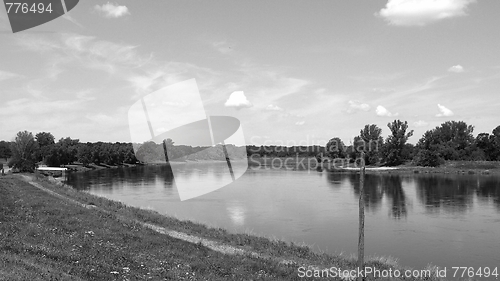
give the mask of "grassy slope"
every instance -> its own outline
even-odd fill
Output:
[[[335,266],[341,268],[355,268],[354,262],[340,257],[314,254],[307,248],[247,235],[228,234],[223,229],[209,229],[202,225],[178,220],[160,215],[154,212],[128,207],[122,204],[67,188],[59,187],[45,180],[39,181],[43,186],[85,204],[95,205],[112,213],[101,212],[94,209],[87,209],[48,194],[21,180],[19,176],[9,175],[0,179],[0,280],[298,280],[297,269],[301,264],[316,265],[321,269]],[[138,220],[205,237],[281,259],[294,260],[292,264],[281,264],[275,259],[267,259],[236,255],[225,255],[211,250],[199,244],[194,244],[159,234],[132,221]],[[389,266],[373,260],[368,265],[383,269]]]

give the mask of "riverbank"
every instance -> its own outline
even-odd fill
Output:
[[[469,174],[492,175],[500,175],[500,161],[447,161],[439,167],[427,167],[417,166],[409,163],[393,167],[371,165],[366,167],[366,173],[432,173],[455,174]],[[336,162],[327,162],[319,163],[314,157],[249,157],[249,168],[255,168],[276,169],[301,170],[313,170],[333,172],[338,172],[355,173],[359,172],[359,163],[349,163],[340,161]]]
[[[448,161],[438,167],[422,167],[409,164],[392,167],[384,167],[366,166],[366,173],[412,173],[417,174],[421,173],[426,174],[438,173],[443,174],[458,174],[481,175],[500,175],[500,162],[482,161]],[[336,167],[331,171],[348,172],[359,172],[359,167],[352,167],[348,168]]]
[[[347,257],[313,253],[309,248],[244,234],[230,234],[222,229],[208,228],[203,225],[164,216],[152,211],[128,207],[123,204],[74,190],[43,177],[37,180],[33,174],[18,174],[0,177],[0,265],[0,280],[217,280],[299,280],[299,268],[315,270],[329,268],[352,269],[356,268],[355,260]],[[366,265],[382,270],[400,268],[395,262],[379,258],[370,260]],[[417,278],[393,279],[396,280],[423,280]],[[324,278],[323,280],[338,280],[338,278]],[[322,280],[321,278],[311,278],[308,280]],[[426,280],[440,280],[434,277]]]

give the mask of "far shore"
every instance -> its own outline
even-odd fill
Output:
[[[413,165],[412,163],[407,163],[397,166],[385,166],[381,165],[377,166],[365,166],[365,173],[401,173],[430,174],[434,173],[451,174],[468,174],[491,175],[500,175],[500,161],[447,161],[438,167],[426,167]],[[358,173],[360,170],[360,166],[354,163],[344,164],[328,162],[318,163],[316,159],[312,157],[254,157],[249,159],[249,166],[262,166],[286,169],[304,169],[334,172]]]
[[[426,167],[418,166],[408,163],[398,166],[391,167],[382,165],[376,166],[366,166],[365,172],[371,174],[383,173],[416,174],[447,174],[492,175],[500,175],[500,161],[448,161],[437,167]],[[253,157],[248,157],[248,162],[249,168],[256,167],[266,167],[274,169],[303,170],[314,170],[331,172],[336,173],[358,173],[361,168],[353,163],[346,165],[329,162],[318,163],[316,159],[312,157]],[[72,172],[83,172],[99,170],[136,167],[138,166],[161,165],[177,165],[197,163],[224,163],[224,160],[201,160],[195,161],[190,160],[186,161],[172,161],[168,164],[160,161],[134,164],[122,163],[115,165],[99,164],[99,165],[92,163],[85,166],[81,163],[76,163],[61,166],[67,168]],[[5,173],[11,173],[11,169],[6,165],[7,161],[2,161]],[[240,158],[238,161],[244,160]]]

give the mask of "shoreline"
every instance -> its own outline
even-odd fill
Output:
[[[386,166],[367,166],[365,172],[371,174],[382,174],[386,173],[393,174],[431,174],[484,175],[500,176],[500,161],[447,161],[443,165],[436,167],[425,167],[406,164],[392,167]],[[247,157],[249,169],[262,166],[276,169],[299,170],[313,170],[330,172],[335,173],[355,173],[359,172],[359,167],[353,167],[353,162],[346,167],[329,162],[318,163],[314,157]],[[170,165],[176,165],[198,163],[203,164],[212,162],[223,163],[226,161],[203,160],[197,161],[172,161],[171,163],[157,162],[131,164],[123,163],[116,165],[109,165],[105,164],[97,165],[93,163],[85,167],[80,163],[76,163],[60,166],[69,168],[69,173],[78,173],[92,171],[109,169],[130,168],[141,166]],[[11,169],[4,164],[5,173],[12,173]],[[235,161],[240,161],[244,159],[232,160]]]
[[[405,174],[455,174],[500,175],[500,161],[448,161],[442,165],[437,167],[429,167],[417,166],[409,164],[405,164],[397,166],[366,166],[365,172],[372,174],[384,173]],[[318,163],[316,159],[312,157],[297,157],[293,158],[273,157],[254,157],[249,160],[249,167],[256,166],[262,166],[279,169],[285,169],[300,170],[312,170],[325,171],[335,173],[359,173],[360,168],[351,163],[348,165],[341,165],[329,162]]]
[[[205,225],[162,215],[156,212],[127,206],[121,203],[74,190],[53,179],[44,177],[37,178],[31,174],[18,174],[0,178],[0,194],[7,192],[7,201],[1,208],[10,208],[10,213],[21,212],[16,200],[10,201],[24,194],[25,198],[22,204],[30,204],[46,211],[33,213],[35,228],[29,226],[31,245],[45,244],[47,239],[51,241],[54,229],[62,229],[71,228],[70,233],[79,233],[68,245],[79,244],[87,245],[86,251],[79,253],[77,265],[73,258],[69,260],[58,258],[50,269],[57,273],[57,268],[62,268],[81,277],[92,275],[97,280],[110,280],[118,277],[137,278],[148,275],[163,278],[167,272],[152,270],[161,268],[157,264],[149,268],[147,258],[136,252],[129,252],[129,259],[140,259],[134,262],[130,261],[122,263],[115,260],[114,271],[104,265],[110,262],[110,253],[99,251],[106,239],[119,239],[113,242],[117,249],[134,247],[135,251],[142,249],[151,249],[151,241],[165,241],[155,247],[166,247],[174,242],[164,243],[175,238],[176,246],[169,246],[169,250],[156,252],[149,259],[161,260],[184,254],[188,248],[202,253],[201,261],[187,257],[179,257],[176,263],[184,266],[182,273],[199,277],[205,280],[248,280],[253,278],[261,280],[303,280],[297,276],[297,268],[321,269],[333,267],[349,269],[356,268],[356,262],[353,258],[315,253],[308,247],[246,234],[231,234],[220,228],[210,228]],[[51,247],[61,248],[57,254],[62,256],[73,255],[71,251],[66,251],[60,244],[69,239],[63,230],[63,235],[52,241],[41,257],[39,251],[32,254],[37,257],[36,264],[42,265],[55,262],[47,257],[57,255],[51,252]],[[378,257],[367,260],[366,265],[382,269],[410,269],[397,265],[394,259]],[[27,277],[29,273],[17,268],[0,250],[0,261],[8,266],[12,265],[12,276]],[[220,269],[203,267],[199,263],[217,264],[226,272],[238,267],[242,275],[235,274],[217,275]],[[0,224],[0,233],[7,233],[1,229],[26,221],[17,217]],[[228,250],[223,253],[211,248],[211,244]],[[102,262],[106,269],[101,272],[99,267],[94,267],[96,262]],[[171,233],[180,233],[180,237],[169,238]],[[142,239],[134,239],[133,236],[144,235]],[[407,278],[403,280],[423,280],[416,278]],[[76,224],[70,223],[76,219],[80,222]],[[6,255],[16,255],[15,251]],[[441,280],[432,276],[431,280]],[[124,232],[128,238],[122,238]],[[19,231],[24,231],[20,224]],[[68,225],[63,223],[69,219]],[[47,221],[53,223],[46,226]],[[14,233],[12,239],[17,240]],[[91,272],[91,266],[96,271]]]

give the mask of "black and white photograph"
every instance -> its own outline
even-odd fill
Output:
[[[206,0],[4,0],[0,12],[0,281],[62,280],[330,280],[357,281],[380,280],[431,281],[460,280],[500,280],[500,0]]]

